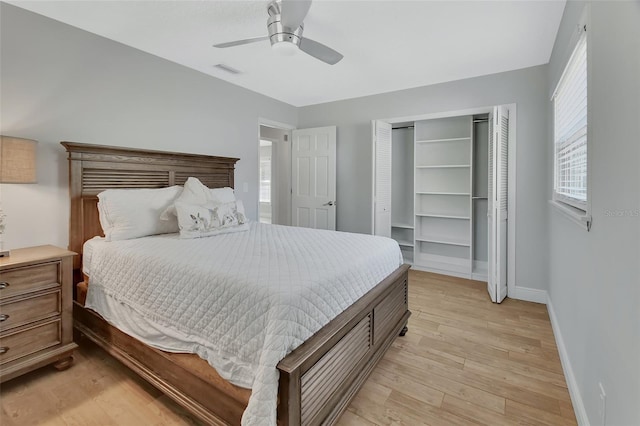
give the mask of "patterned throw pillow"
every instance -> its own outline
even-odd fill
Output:
[[[233,202],[223,203],[207,203],[202,205],[194,204],[188,204],[180,202],[175,202],[181,238],[195,238],[211,236],[226,233],[245,231],[249,229],[243,206],[242,201],[238,200]]]
[[[187,204],[203,205],[209,203],[227,203],[236,201],[233,188],[228,187],[211,189],[207,187],[198,179],[194,177],[189,177],[185,183],[184,188],[181,193],[175,201]],[[165,220],[172,220],[177,214],[175,204],[171,203],[161,214],[160,219]]]

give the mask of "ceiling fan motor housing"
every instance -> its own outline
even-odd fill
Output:
[[[297,46],[299,46],[304,28],[302,24],[297,28],[295,29],[284,26],[281,21],[281,11],[279,1],[272,1],[268,8],[269,17],[267,23],[270,41],[271,45],[282,42],[292,43]]]

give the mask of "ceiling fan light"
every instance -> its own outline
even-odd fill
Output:
[[[292,56],[296,54],[299,49],[297,45],[293,43],[284,41],[280,41],[272,44],[272,49],[278,54],[282,56]]]

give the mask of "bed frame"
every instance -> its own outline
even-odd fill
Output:
[[[310,425],[335,423],[396,337],[405,332],[409,315],[407,300],[409,265],[402,265],[351,306],[311,337],[279,363],[278,425]],[[69,249],[80,254],[74,261],[75,284],[83,281],[81,270],[82,249],[85,241],[102,233],[97,210],[97,193],[109,188],[157,188],[183,184],[189,176],[194,176],[210,187],[234,187],[234,167],[238,159],[232,158],[154,151],[62,142],[69,155],[71,215]],[[150,347],[127,335],[111,325],[76,299],[74,303],[74,328],[79,335],[90,339],[207,424],[239,424],[250,391],[240,389],[221,379],[213,369],[195,355],[171,354]]]

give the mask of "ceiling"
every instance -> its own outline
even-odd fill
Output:
[[[272,50],[268,41],[225,49],[212,48],[212,44],[256,36],[266,35],[267,1],[8,1],[15,5],[183,65],[295,106],[302,106],[393,91],[545,64],[549,60],[566,1],[353,1],[315,0],[304,22],[304,35],[329,46],[343,54],[345,58],[335,66],[327,65],[299,51],[294,56],[282,56]],[[221,63],[242,71],[239,75],[232,75],[213,66]]]

